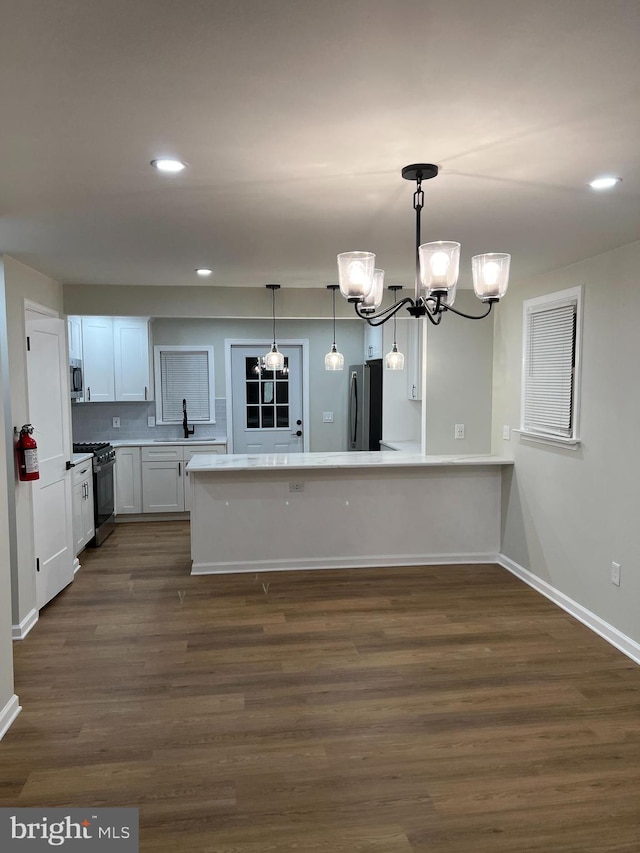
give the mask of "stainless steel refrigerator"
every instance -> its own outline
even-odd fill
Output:
[[[372,359],[363,364],[349,366],[348,433],[347,447],[349,451],[379,451],[382,437],[382,418],[383,366],[382,359]]]

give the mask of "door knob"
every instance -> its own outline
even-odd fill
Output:
[[[302,425],[302,422],[299,418],[296,422],[297,425],[300,426]]]
[[[302,436],[302,431],[300,430],[298,430],[292,433],[292,435],[294,435],[298,437]]]

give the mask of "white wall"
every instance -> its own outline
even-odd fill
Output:
[[[332,323],[326,320],[280,320],[277,325],[277,339],[309,339],[310,422],[307,426],[311,451],[341,451],[346,449],[347,425],[348,364],[362,362],[363,344],[363,327],[360,320],[337,321],[336,338],[338,347],[345,357],[345,370],[338,372],[324,370],[324,357],[330,348],[333,338]],[[225,339],[272,339],[272,326],[270,320],[220,319],[170,319],[156,318],[152,325],[153,344],[190,344],[213,345],[216,379],[216,397],[224,397],[226,393],[225,380]],[[323,423],[322,414],[326,410],[334,413],[334,423]]]
[[[502,553],[636,641],[640,642],[640,539],[637,534],[639,498],[638,424],[640,420],[640,398],[638,372],[640,361],[640,243],[635,243],[529,281],[514,281],[497,313],[494,355],[493,452],[514,456],[515,472],[504,479]],[[580,429],[582,444],[577,451],[526,443],[514,435],[511,441],[501,440],[503,424],[518,427],[520,418],[520,378],[523,299],[584,284],[584,310]],[[622,563],[621,587],[610,584],[611,561]]]
[[[3,717],[3,711],[14,696],[12,645],[11,585],[10,564],[9,515],[9,493],[7,473],[8,455],[11,442],[2,441],[0,445],[0,733],[9,721]],[[8,420],[10,401],[8,384],[9,370],[8,362],[7,329],[4,289],[4,266],[0,257],[0,423],[5,427]]]
[[[24,300],[28,299],[62,314],[62,288],[60,284],[5,255],[3,259],[6,297],[8,358],[10,374],[11,420],[13,426],[19,427],[29,421],[27,372],[25,338]],[[14,625],[19,625],[36,607],[31,489],[32,485],[18,480],[15,474],[12,479],[10,465],[10,482],[15,490],[16,522],[16,561],[12,568],[12,609]]]

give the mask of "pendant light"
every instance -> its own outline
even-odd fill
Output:
[[[273,343],[271,349],[264,358],[264,366],[266,370],[277,371],[283,370],[285,361],[283,354],[279,352],[276,342],[276,323],[275,294],[276,290],[280,289],[280,284],[267,284],[266,288],[271,290],[272,294],[273,337]]]
[[[325,356],[324,362],[326,371],[339,371],[344,369],[344,355],[337,351],[336,342],[336,325],[335,302],[335,292],[340,285],[333,284],[327,286],[327,289],[332,291],[332,305],[333,327],[333,343],[330,351]]]
[[[404,370],[404,354],[398,351],[396,337],[396,316],[394,312],[393,319],[393,344],[392,349],[385,357],[385,368],[388,370]],[[392,285],[388,288],[394,295],[397,291],[402,289],[402,287],[397,285]]]

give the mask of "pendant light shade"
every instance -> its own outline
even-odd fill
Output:
[[[338,285],[328,285],[326,288],[332,291],[332,306],[333,328],[333,343],[329,352],[325,356],[324,363],[326,371],[340,371],[344,369],[344,355],[338,352],[335,339],[336,335],[335,299],[335,292],[338,288]]]
[[[403,370],[405,357],[402,353],[398,351],[396,339],[396,317],[394,313],[393,318],[393,344],[392,349],[385,357],[385,369],[390,370]],[[399,285],[388,286],[395,299],[395,293],[403,288],[400,286]]]
[[[273,327],[273,343],[269,352],[264,356],[264,366],[266,370],[280,371],[283,370],[285,362],[283,354],[278,350],[276,342],[276,322],[275,299],[275,294],[276,290],[280,289],[280,285],[276,284],[267,284],[266,287],[272,291],[272,305]]]

